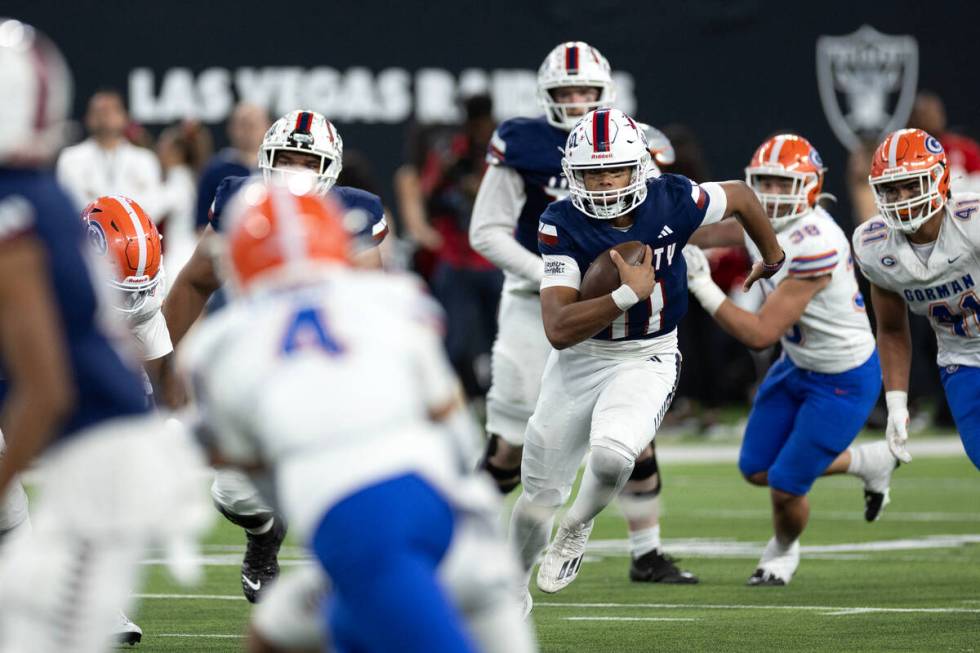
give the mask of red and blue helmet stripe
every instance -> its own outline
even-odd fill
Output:
[[[567,74],[578,74],[579,64],[579,47],[575,44],[566,46],[565,53],[565,66]]]
[[[305,133],[309,134],[312,128],[313,116],[312,112],[301,112],[297,117],[296,123],[294,129],[295,132]]]
[[[593,117],[593,148],[594,152],[610,152],[610,140],[609,109],[601,109],[596,111]]]

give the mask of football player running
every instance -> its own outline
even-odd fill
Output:
[[[0,385],[0,398],[7,448],[0,460],[0,496],[30,464],[38,462],[40,490],[33,517],[33,533],[9,542],[0,565],[0,649],[3,653],[72,651],[82,653],[109,651],[121,606],[131,605],[138,580],[139,563],[149,545],[155,542],[186,548],[185,538],[195,536],[207,507],[194,505],[195,459],[187,444],[166,431],[149,413],[137,368],[118,347],[103,300],[104,286],[89,261],[82,228],[72,203],[50,174],[40,170],[57,149],[71,102],[71,76],[57,48],[27,24],[0,18],[0,84],[7,92],[0,113],[0,342],[4,378]],[[139,641],[137,627],[129,642]]]
[[[681,363],[675,328],[688,306],[686,268],[681,250],[696,228],[736,214],[763,255],[745,282],[747,286],[780,270],[785,257],[764,211],[750,188],[742,181],[698,184],[676,174],[647,179],[649,154],[643,134],[631,118],[616,109],[600,109],[587,114],[568,135],[562,163],[572,196],[551,204],[541,217],[537,242],[544,261],[541,300],[544,329],[554,349],[549,356],[537,405],[526,430],[521,475],[523,490],[512,514],[511,535],[528,575],[549,536],[556,512],[568,499],[582,458],[590,453],[578,494],[563,518],[537,573],[537,585],[545,592],[558,592],[572,582],[579,572],[594,518],[621,490],[634,469],[638,455],[652,441],[674,394]],[[622,283],[613,292],[583,301],[578,291],[585,271],[600,255],[611,256]],[[645,243],[645,255],[638,265],[630,265],[616,252],[604,253],[609,247],[630,241]]]
[[[258,477],[329,577],[332,589],[326,611],[331,638],[340,651],[464,652],[476,650],[459,614],[460,606],[450,599],[437,575],[450,550],[479,516],[478,553],[466,566],[469,590],[482,605],[479,617],[471,615],[487,635],[507,643],[494,650],[533,651],[533,640],[509,589],[518,573],[504,540],[494,536],[495,491],[486,479],[467,470],[476,452],[476,430],[467,419],[457,383],[442,349],[439,310],[414,277],[351,269],[342,210],[323,198],[273,183],[256,182],[239,192],[228,211],[227,266],[231,291],[242,298],[208,319],[191,335],[180,353],[200,408],[202,436],[217,463],[237,467]]]
[[[298,175],[316,175],[316,193],[332,197],[345,211],[345,225],[356,237],[356,261],[363,267],[380,267],[381,261],[377,246],[388,232],[381,200],[376,196],[362,190],[335,185],[342,168],[343,142],[335,127],[322,114],[298,109],[280,118],[267,131],[258,155],[258,164],[265,179],[285,179]],[[286,526],[243,475],[232,470],[219,470],[212,486],[212,496],[219,510],[227,519],[246,530],[247,544],[241,572],[242,591],[250,602],[257,602],[263,590],[279,573],[278,552],[286,533]],[[218,187],[211,209],[211,221],[189,262],[178,275],[163,304],[163,311],[174,346],[178,344],[194,321],[200,316],[207,301],[220,286],[213,255],[214,234],[223,230],[223,215],[229,200],[249,179],[244,177],[227,177]]]
[[[980,195],[969,193],[951,194],[947,156],[938,139],[919,129],[903,129],[890,134],[875,151],[869,177],[879,214],[854,231],[853,244],[860,269],[871,283],[871,299],[877,322],[877,343],[881,360],[888,413],[886,440],[897,458],[909,463],[907,390],[909,382],[911,347],[907,310],[928,317],[938,340],[937,362],[945,393],[966,453],[975,466],[980,470],[980,302],[975,284],[980,277]]]
[[[504,271],[505,277],[499,312],[497,337],[492,350],[492,384],[487,397],[487,447],[481,464],[506,494],[520,483],[523,436],[540,391],[542,374],[551,348],[541,321],[540,283],[545,270],[537,246],[537,223],[549,202],[566,197],[569,189],[562,171],[562,152],[569,132],[588,111],[614,103],[615,90],[608,62],[596,49],[583,42],[568,42],[554,48],[542,63],[538,72],[538,95],[546,115],[534,119],[518,118],[505,121],[497,128],[488,150],[488,167],[475,202],[469,237],[474,248]],[[642,451],[618,501],[628,522],[631,557],[629,576],[634,582],[697,583],[696,576],[680,569],[661,549],[659,518],[662,483],[653,446]],[[652,140],[648,144],[660,163],[673,162],[673,149],[662,133],[648,126],[639,125]],[[648,157],[650,174],[659,174],[653,159]]]
[[[767,298],[757,314],[737,307],[713,281],[705,254],[693,244],[684,248],[689,290],[725,331],[755,350],[781,343],[784,355],[770,368],[755,397],[741,447],[739,469],[749,483],[770,487],[774,532],[748,585],[788,585],[799,564],[799,539],[809,519],[808,491],[819,475],[851,473],[865,481],[865,519],[875,521],[888,501],[888,484],[897,462],[883,441],[848,448],[864,425],[880,394],[881,374],[873,336],[853,270],[849,241],[831,216],[818,206],[825,170],[818,152],[804,137],[784,133],[766,140],[756,151],[746,170],[746,182],[752,187],[766,211],[788,260],[785,268],[761,284]],[[740,246],[744,237],[738,223],[727,223],[707,228],[692,239],[710,246]],[[761,258],[758,248],[746,239],[744,243],[755,261]]]

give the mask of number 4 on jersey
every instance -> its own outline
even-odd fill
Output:
[[[289,323],[280,348],[280,353],[284,355],[294,354],[298,351],[314,348],[319,349],[330,355],[338,355],[343,353],[343,348],[330,332],[319,311],[313,307],[306,307],[295,313]]]
[[[940,325],[951,330],[954,334],[965,337],[970,335],[968,331],[969,325],[966,318],[971,315],[978,329],[980,329],[980,301],[974,293],[971,292],[963,296],[959,304],[960,312],[955,314],[947,302],[939,302],[931,304],[929,308],[929,315]]]

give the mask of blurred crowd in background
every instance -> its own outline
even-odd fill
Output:
[[[490,353],[496,331],[496,316],[503,275],[469,245],[468,233],[471,210],[486,166],[485,152],[495,127],[490,96],[476,95],[463,100],[463,124],[410,125],[405,135],[404,159],[391,180],[377,178],[355,143],[346,142],[340,183],[395,199],[386,209],[391,233],[381,248],[386,267],[411,269],[423,276],[447,313],[446,348],[471,400],[478,407],[490,384]],[[161,229],[167,273],[172,280],[193,252],[200,232],[207,226],[209,209],[219,182],[227,176],[249,174],[257,170],[257,152],[272,118],[264,109],[248,104],[238,104],[227,123],[224,138],[199,121],[185,121],[166,127],[157,136],[130,119],[123,94],[107,88],[91,96],[84,119],[85,140],[63,150],[57,164],[57,176],[82,208],[92,198],[112,193],[136,198]],[[710,436],[728,432],[725,407],[745,407],[779,349],[752,353],[727,334],[693,301],[678,333],[685,367],[667,423]],[[949,125],[941,97],[931,92],[919,92],[908,126],[921,128],[940,139],[950,159],[953,191],[980,191],[980,144]],[[910,400],[914,408],[913,427],[954,428],[935,368],[936,341],[926,320],[912,315],[913,353]],[[710,170],[699,136],[683,124],[655,125],[672,141],[677,160],[662,170],[702,181],[741,178],[741,170]],[[877,212],[867,178],[875,142],[851,153],[847,171],[829,171],[846,176],[852,214],[845,215],[831,203],[824,205],[848,233]],[[761,300],[739,290],[750,266],[745,248],[710,249],[713,278],[738,302],[750,305]],[[872,418],[872,427],[884,424],[884,410]],[[227,141],[227,146],[215,152],[215,140]]]

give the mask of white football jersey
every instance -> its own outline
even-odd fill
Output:
[[[940,234],[924,264],[903,233],[889,229],[880,217],[873,218],[856,229],[853,236],[854,250],[862,272],[872,284],[904,297],[912,313],[928,317],[938,340],[937,364],[941,366],[959,365],[980,366],[980,301],[976,285],[980,277],[980,194],[960,193],[952,196],[947,205]]]
[[[456,397],[457,383],[444,354],[440,331],[441,311],[413,276],[368,271],[337,270],[321,281],[299,288],[266,293],[230,304],[191,333],[179,354],[181,369],[190,373],[194,393],[212,445],[234,464],[263,466],[275,471],[276,490],[284,511],[300,534],[315,526],[326,505],[360,487],[405,473],[419,473],[440,487],[453,487],[460,468],[449,439],[430,419],[430,409],[446,405]]]
[[[864,300],[858,288],[848,239],[832,217],[819,207],[780,227],[777,238],[786,255],[786,263],[773,278],[760,280],[767,295],[786,278],[813,278],[831,274],[831,282],[810,300],[799,321],[781,340],[783,349],[797,367],[827,374],[836,374],[858,367],[870,357],[876,346],[866,312]],[[758,249],[746,234],[745,242],[753,261],[763,260]]]
[[[142,360],[146,361],[158,359],[170,353],[174,350],[165,318],[162,313],[163,299],[166,293],[166,287],[167,279],[162,265],[159,273],[160,281],[140,309],[128,317],[128,325],[137,343],[140,356]]]

